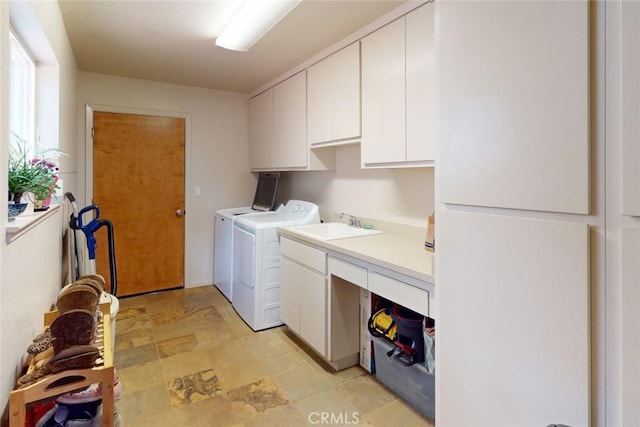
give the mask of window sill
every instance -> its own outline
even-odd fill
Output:
[[[14,221],[7,221],[5,226],[6,238],[7,243],[11,242],[38,224],[42,222],[47,218],[51,216],[60,208],[60,204],[52,204],[49,209],[43,212],[35,212],[28,214],[23,214],[16,217]]]

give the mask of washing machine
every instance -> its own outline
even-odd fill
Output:
[[[233,227],[233,260],[232,267],[233,307],[246,323],[255,331],[282,325],[280,317],[280,252],[278,228],[297,225],[320,223],[318,206],[310,202],[291,199],[286,205],[282,205],[277,211],[258,215],[242,216],[235,219]]]

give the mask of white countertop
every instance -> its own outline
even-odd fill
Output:
[[[434,253],[424,249],[425,230],[415,227],[404,227],[401,231],[381,229],[384,233],[378,234],[325,241],[297,232],[294,227],[283,227],[278,229],[281,234],[325,249],[329,251],[350,256],[435,285],[435,276],[433,271],[434,261]]]

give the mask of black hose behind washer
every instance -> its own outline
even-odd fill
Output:
[[[117,271],[116,267],[115,246],[113,228],[112,221],[104,219],[99,221],[100,226],[106,226],[107,228],[108,243],[109,261],[111,284],[111,294],[115,296],[117,291]]]

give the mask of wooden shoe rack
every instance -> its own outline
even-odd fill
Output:
[[[27,403],[50,400],[55,397],[70,392],[83,389],[95,383],[102,383],[102,426],[114,427],[114,421],[113,358],[111,334],[110,302],[100,304],[101,318],[96,324],[96,338],[94,344],[100,351],[100,356],[93,368],[67,370],[44,377],[35,383],[20,389],[11,391],[9,404],[10,416],[10,427],[21,427],[25,426],[26,409]],[[58,315],[56,311],[45,313],[44,318],[44,325],[49,326]]]

